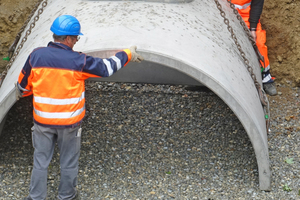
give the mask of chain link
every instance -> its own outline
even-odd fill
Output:
[[[221,5],[218,0],[215,0],[216,5],[220,12],[220,15],[224,18],[224,22],[227,27],[228,31],[230,32],[231,36],[235,43],[239,51],[241,56],[243,59],[247,69],[253,81],[258,92],[258,94],[264,110],[266,123],[267,133],[269,132],[270,122],[269,115],[270,117],[269,104],[268,99],[266,94],[257,80],[256,76],[253,71],[253,69],[250,65],[249,60],[247,59],[245,54],[240,44],[237,39],[232,27],[230,26],[228,18],[226,18],[226,15]],[[260,64],[264,63],[264,59],[262,55],[261,55],[253,38],[245,22],[238,12],[231,0],[227,0],[234,13],[242,26],[248,37],[255,51],[258,58]]]
[[[26,27],[43,0],[39,0],[38,2],[33,9],[31,13],[28,17],[27,19],[24,23],[17,35],[14,42],[13,43],[10,47],[8,51],[8,56],[11,57],[9,62],[6,66],[5,70],[1,73],[0,78],[0,88],[6,76],[8,71],[12,65],[14,61],[18,55],[24,44],[27,40],[28,36],[30,35],[32,30],[35,26],[35,24],[39,19],[39,15],[41,15],[42,14],[44,9],[47,5],[47,0],[45,0],[42,4],[42,6],[38,11],[35,17],[33,18],[34,20],[30,25],[28,30],[27,30],[25,35],[22,39],[21,42],[17,48],[16,50],[16,47],[21,37],[21,35],[24,31]]]

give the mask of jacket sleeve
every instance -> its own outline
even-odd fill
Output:
[[[250,23],[250,28],[256,28],[262,12],[264,3],[264,0],[252,0],[251,5],[249,21]]]
[[[31,79],[32,81],[32,68],[30,64],[30,56],[29,56],[21,72],[20,72],[17,84],[18,88],[22,94],[23,97],[28,96],[32,94],[32,84]]]
[[[86,78],[92,77],[96,77],[94,75],[97,77],[106,77],[110,76],[122,68],[127,65],[131,58],[131,51],[128,49],[124,49],[124,50],[117,53],[113,56],[109,58],[103,59],[95,57],[90,56],[86,56],[86,63],[83,69],[84,74],[85,72]]]

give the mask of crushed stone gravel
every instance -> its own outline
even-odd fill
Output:
[[[300,149],[298,144],[300,139],[299,110],[299,88],[293,88],[283,85],[277,85],[279,93],[276,97],[269,97],[271,112],[271,132],[268,136],[270,160],[272,175],[272,188],[270,192],[259,191],[258,172],[256,160],[252,145],[243,127],[235,115],[221,99],[208,89],[204,87],[189,87],[185,86],[117,83],[88,82],[86,86],[86,103],[87,113],[82,127],[83,129],[78,188],[81,199],[193,199],[299,199],[300,167],[299,163]],[[32,97],[27,97],[18,101],[10,111],[0,139],[0,199],[7,200],[21,199],[28,195],[32,162],[33,148],[31,142],[32,110]],[[60,173],[58,147],[55,152],[48,171],[48,200],[56,199]]]

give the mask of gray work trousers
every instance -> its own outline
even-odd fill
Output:
[[[78,161],[80,153],[81,139],[81,127],[69,128],[49,128],[34,124],[32,135],[32,141],[34,149],[34,157],[33,159],[34,163],[31,177],[29,197],[35,200],[42,200],[46,199],[47,195],[47,177],[48,167],[53,155],[54,148],[57,141],[60,153],[60,182],[58,190],[58,199],[64,200],[68,200],[74,198],[76,194],[77,179],[78,171]]]

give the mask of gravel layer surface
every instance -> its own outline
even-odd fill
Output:
[[[268,136],[270,160],[272,175],[272,190],[268,192],[260,191],[258,183],[258,173],[255,155],[250,141],[243,127],[237,118],[224,102],[212,92],[205,88],[189,88],[182,86],[111,83],[88,83],[86,95],[87,103],[87,115],[82,127],[83,128],[78,190],[82,199],[207,199],[300,199],[299,193],[300,185],[300,148],[298,144],[300,140],[300,129],[299,88],[293,88],[282,85],[278,86],[279,95],[269,98],[271,109],[271,132]],[[27,195],[32,167],[32,160],[33,150],[31,142],[32,110],[32,98],[28,97],[18,101],[10,111],[0,141],[0,200],[21,199]],[[58,148],[56,148],[48,173],[48,199],[56,199],[60,173]]]

